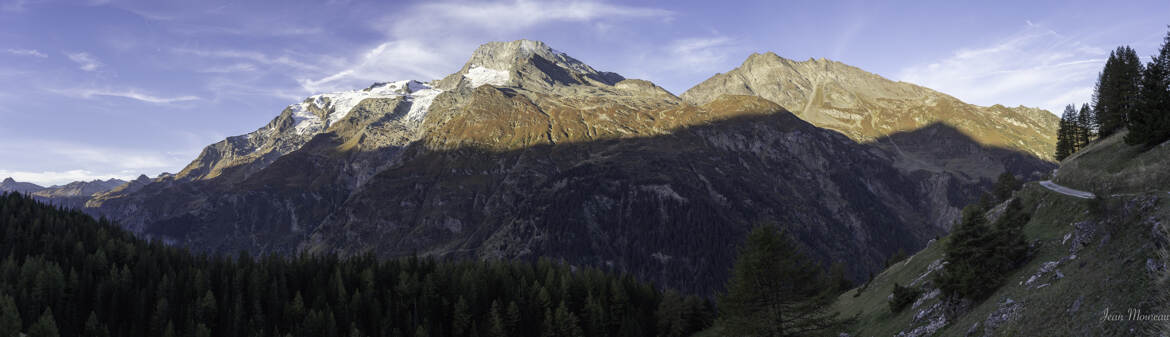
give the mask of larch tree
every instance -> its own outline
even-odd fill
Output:
[[[796,246],[785,233],[770,225],[758,226],[750,232],[740,252],[727,285],[727,293],[719,297],[720,322],[725,334],[737,336],[801,336],[825,331],[839,326],[845,322],[831,308],[836,289],[826,282],[820,268],[799,252]]]

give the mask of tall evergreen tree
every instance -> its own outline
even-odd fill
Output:
[[[771,225],[758,226],[750,232],[733,268],[731,277],[727,285],[727,293],[719,297],[720,324],[728,335],[743,336],[800,336],[823,331],[840,325],[843,321],[838,318],[839,314],[832,311],[830,305],[834,299],[832,285],[825,282],[819,267],[802,255],[785,233]]]
[[[1135,51],[1127,46],[1122,46],[1112,52],[1098,80],[1096,91],[1094,95],[1094,109],[1099,130],[1099,135],[1103,138],[1111,135],[1127,125],[1129,116],[1135,108],[1139,91],[1142,69],[1142,65]]]
[[[50,308],[46,308],[40,317],[29,329],[27,335],[29,337],[58,337],[59,334],[57,325]]]
[[[1154,55],[1143,71],[1139,95],[1135,108],[1128,121],[1129,132],[1125,138],[1126,144],[1153,146],[1170,139],[1170,48],[1170,34],[1169,32],[1158,54]]]
[[[20,336],[22,329],[22,321],[15,302],[12,297],[11,297],[6,294],[0,294],[0,336]]]
[[[1095,134],[1095,124],[1093,111],[1088,103],[1083,103],[1077,115],[1077,121],[1078,137],[1075,148],[1082,149],[1087,146],[1092,141]]]
[[[1054,156],[1057,161],[1065,159],[1074,152],[1073,145],[1074,147],[1073,138],[1075,126],[1072,120],[1071,110],[1073,106],[1069,105],[1065,109],[1060,118],[1057,137],[1056,150]]]
[[[935,281],[944,295],[951,300],[965,298],[978,301],[984,299],[1002,284],[1006,278],[1008,272],[1015,268],[1025,260],[1028,247],[1021,229],[1030,218],[1017,197],[1010,202],[1004,212],[994,224],[989,224],[985,216],[986,209],[973,204],[963,208],[961,222],[957,224],[948,238],[944,247],[946,266],[940,273],[934,274]]]

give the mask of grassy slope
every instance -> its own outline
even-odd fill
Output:
[[[1166,285],[1165,271],[1155,275],[1145,271],[1148,257],[1165,264],[1166,251],[1155,244],[1153,222],[1167,223],[1170,216],[1170,198],[1162,191],[1110,197],[1106,203],[1110,211],[1099,217],[1090,214],[1088,201],[1054,193],[1031,182],[1016,194],[1034,214],[1025,229],[1028,240],[1039,244],[1035,254],[1023,267],[1017,269],[997,292],[962,315],[948,319],[948,324],[935,335],[964,336],[975,323],[980,323],[978,335],[982,335],[985,320],[1008,298],[1021,304],[1018,316],[1001,325],[994,335],[1031,335],[1083,336],[1153,334],[1154,330],[1167,328],[1150,323],[1130,322],[1101,322],[1102,312],[1107,308],[1114,312],[1135,308],[1147,313],[1170,313],[1166,308],[1164,289]],[[876,276],[866,291],[855,297],[856,289],[841,295],[836,305],[845,315],[858,315],[859,323],[848,332],[856,336],[891,336],[926,324],[927,318],[915,322],[914,315],[939,302],[939,298],[927,300],[920,306],[895,314],[891,313],[886,302],[895,282],[905,285],[924,274],[931,263],[941,258],[943,242],[935,242],[906,261],[899,263]],[[1066,176],[1092,177],[1090,170],[1108,165],[1093,160],[1119,160],[1117,156],[1131,153],[1130,163],[1140,163],[1143,170],[1168,159],[1143,158],[1130,148],[1112,138],[1065,162],[1067,168],[1072,162],[1078,169],[1060,169]],[[1070,259],[1071,239],[1063,243],[1065,235],[1074,232],[1074,224],[1086,220],[1096,223],[1097,233],[1075,259]],[[1065,277],[1057,280],[1054,272],[1046,273],[1029,287],[1022,284],[1049,261],[1061,261],[1057,267]],[[1150,181],[1140,182],[1140,177],[1128,176],[1128,186],[1133,187],[1164,182],[1166,175],[1148,175]],[[1070,310],[1079,299],[1081,303],[1077,311]],[[1150,151],[1167,151],[1167,145]],[[1127,172],[1132,169],[1123,167],[1116,172]],[[1040,288],[1034,286],[1044,283],[1051,285]],[[1164,225],[1157,230],[1165,233]]]
[[[1123,131],[1118,134],[1100,141],[1066,159],[1062,164],[1053,180],[1063,185],[1084,190],[1104,192],[1112,194],[1119,193],[1133,193],[1153,190],[1170,191],[1170,141],[1151,148],[1125,145],[1122,139],[1127,132]]]

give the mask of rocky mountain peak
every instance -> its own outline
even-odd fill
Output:
[[[461,70],[438,82],[437,87],[447,91],[460,87],[475,88],[484,85],[521,87],[529,89],[546,89],[556,86],[585,85],[613,85],[625,78],[615,73],[598,71],[584,63],[539,41],[525,40],[517,40],[509,42],[492,42],[486,43],[477,48]]]
[[[13,183],[16,181],[13,178],[9,177],[8,177],[3,180],[3,183]]]
[[[680,97],[688,103],[700,105],[713,101],[722,95],[752,95],[762,97],[778,104],[795,113],[802,119],[820,127],[836,130],[859,142],[873,142],[895,134],[913,131],[935,123],[951,125],[974,137],[979,144],[1013,149],[1040,158],[1049,158],[1052,151],[1057,120],[1051,113],[1032,108],[981,107],[965,103],[949,95],[910,83],[894,81],[846,64],[822,58],[803,61],[793,61],[769,52],[749,56],[741,66],[725,73],[716,75],[684,92]]]

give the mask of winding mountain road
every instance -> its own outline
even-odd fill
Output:
[[[1095,197],[1094,193],[1074,189],[1060,185],[1055,183],[1050,180],[1046,180],[1039,183],[1039,184],[1044,187],[1052,191],[1069,196],[1085,199],[1091,199]]]

